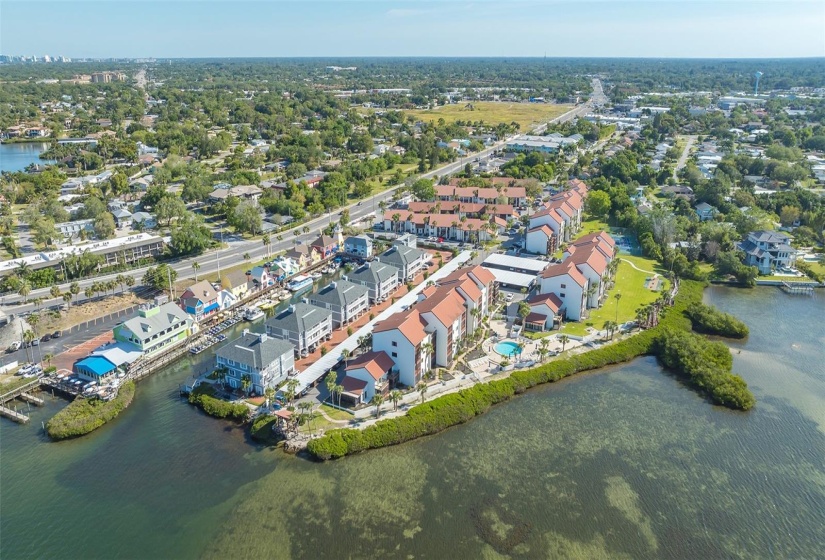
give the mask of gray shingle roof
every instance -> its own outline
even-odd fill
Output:
[[[349,304],[368,294],[369,290],[366,286],[341,279],[330,284],[310,297],[310,301],[318,301],[344,307]]]
[[[302,302],[295,304],[288,309],[281,313],[266,320],[267,327],[278,329],[284,329],[291,332],[303,332],[311,329],[324,321],[332,315],[330,311]]]
[[[177,322],[189,320],[190,316],[186,313],[176,304],[172,302],[161,305],[157,312],[148,317],[137,316],[125,321],[123,325],[145,342],[151,338],[151,337],[165,330]]]
[[[772,231],[761,230],[752,232],[749,234],[749,238],[760,241],[771,243],[787,243],[790,238],[784,234]]]
[[[384,253],[379,258],[380,262],[386,263],[401,269],[404,267],[421,258],[424,253],[425,252],[418,249],[400,245],[391,248]]]
[[[348,278],[353,281],[362,282],[367,282],[376,284],[386,282],[390,277],[398,275],[398,268],[381,262],[375,261],[349,274]]]
[[[248,365],[258,369],[263,369],[284,354],[292,355],[295,351],[292,344],[283,340],[270,337],[264,334],[252,333],[245,333],[217,350],[216,355],[228,360]]]

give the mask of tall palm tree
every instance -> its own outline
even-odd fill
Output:
[[[333,387],[333,393],[337,399],[338,401],[338,407],[341,408],[341,397],[344,390],[344,389],[343,385],[337,384]]]
[[[249,394],[249,389],[251,388],[252,384],[251,376],[248,374],[244,374],[241,379],[241,387],[244,393],[248,396]]]
[[[50,294],[52,298],[59,298],[61,295],[61,291],[59,287],[60,286],[55,285],[50,288]]]
[[[294,402],[295,394],[299,383],[297,379],[293,378],[286,381],[286,387],[287,391],[286,392],[288,398],[287,400],[291,406]]]
[[[539,348],[538,352],[542,361],[548,352],[548,346],[549,342],[546,337],[539,340]]]
[[[394,390],[389,393],[389,398],[391,402],[392,402],[394,406],[394,410],[397,411],[398,407],[398,403],[401,399],[402,397],[401,392],[397,390]]]
[[[381,406],[384,402],[384,398],[382,394],[376,393],[372,398],[371,402],[376,408],[376,418],[380,418]]]
[[[420,394],[421,402],[423,405],[425,399],[425,395],[428,389],[428,387],[426,383],[422,381],[417,384],[416,389],[419,394]]]
[[[76,297],[80,292],[80,287],[78,283],[79,282],[72,282],[69,287],[69,291],[71,295]]]
[[[134,286],[136,281],[134,277],[130,276],[126,276],[125,281],[125,283],[126,287],[130,288]]]
[[[275,396],[275,389],[269,386],[267,386],[264,391],[264,395],[267,400],[267,403],[268,407],[271,407],[273,401]]]
[[[32,343],[36,336],[32,330],[27,330],[23,332],[23,337],[24,345],[26,348],[27,361],[32,362],[29,349]]]
[[[37,330],[37,326],[39,322],[40,317],[38,313],[33,313],[26,318],[26,322],[27,322],[33,327],[35,336],[39,335],[38,334]]]
[[[563,334],[558,337],[559,342],[561,342],[562,346],[562,352],[564,352],[566,344],[570,341],[569,337],[565,334]]]
[[[24,299],[24,303],[28,302],[28,296],[31,292],[31,285],[28,280],[23,280],[20,285],[18,292]]]
[[[618,322],[618,311],[619,301],[620,301],[622,297],[622,293],[616,292],[618,293],[614,294],[614,298],[616,301],[616,322]]]
[[[334,371],[330,371],[324,379],[324,382],[329,394],[330,402],[334,404],[333,396],[334,392],[334,389],[336,385],[337,377],[336,373]]]
[[[195,276],[195,280],[197,283],[198,279],[198,272],[201,267],[201,266],[197,261],[193,261],[191,266],[194,272]]]
[[[267,249],[267,258],[269,258],[270,254],[270,249],[271,239],[269,235],[265,234],[262,239],[263,246],[264,245]]]

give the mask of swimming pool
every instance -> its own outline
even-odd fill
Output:
[[[511,341],[498,342],[494,347],[495,352],[501,355],[506,357],[510,357],[515,354],[518,354],[519,349],[519,345],[515,342]]]

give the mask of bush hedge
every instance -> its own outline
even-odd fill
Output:
[[[710,341],[692,332],[667,329],[660,333],[656,341],[656,353],[665,366],[687,376],[690,383],[711,397],[714,402],[734,409],[749,410],[755,403],[755,398],[749,390],[745,381],[738,375],[731,373],[732,359],[730,351],[723,343]]]
[[[254,420],[250,427],[250,437],[255,440],[262,443],[276,443],[277,439],[273,431],[277,418],[271,415],[261,415]]]
[[[507,378],[479,384],[455,393],[447,394],[411,408],[406,415],[379,421],[363,430],[348,428],[331,430],[322,437],[308,442],[308,451],[319,460],[335,459],[365,450],[399,444],[420,437],[437,433],[445,429],[465,422],[485,412],[492,406],[537,385],[556,381],[576,373],[628,361],[642,355],[656,353],[659,335],[668,330],[688,332],[691,324],[684,312],[701,303],[703,283],[684,280],[681,285],[673,307],[664,314],[658,326],[616,343],[562,360],[553,361],[531,369],[515,371]],[[717,402],[736,408],[747,409],[747,399],[736,385],[738,377],[728,373],[723,382],[715,383],[703,378],[694,383],[701,388],[714,387]],[[707,353],[722,366],[724,360],[715,345]],[[731,361],[730,354],[722,343],[718,343]]]
[[[245,420],[249,413],[249,408],[245,405],[241,403],[231,403],[214,397],[214,388],[208,384],[201,384],[191,392],[188,399],[190,403],[199,407],[208,415],[218,418],[228,418],[238,420]]]
[[[135,385],[133,381],[128,381],[121,386],[117,396],[109,402],[96,399],[89,400],[82,397],[77,398],[47,422],[46,431],[50,438],[57,440],[72,438],[87,434],[100,427],[117,416],[121,412],[132,403],[135,391]]]
[[[686,314],[690,318],[694,330],[701,333],[708,334],[719,335],[731,338],[745,338],[749,333],[748,327],[740,320],[732,315],[721,311],[711,306],[700,303],[687,309]]]

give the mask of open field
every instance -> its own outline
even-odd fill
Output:
[[[615,294],[620,292],[622,296],[618,305],[618,322],[621,323],[635,319],[637,309],[656,300],[661,292],[650,290],[644,287],[645,280],[653,275],[645,271],[657,272],[661,277],[665,271],[656,261],[643,257],[620,253],[618,258],[622,259],[617,270],[615,286],[609,291],[608,296],[601,308],[589,310],[590,317],[582,321],[564,323],[561,332],[574,335],[581,336],[588,334],[585,328],[590,327],[601,330],[606,321],[615,321],[617,316]],[[663,278],[664,285],[669,286],[669,282]],[[627,261],[631,262],[641,271],[634,268]]]
[[[404,112],[421,121],[434,121],[441,118],[448,122],[459,120],[476,122],[481,121],[489,125],[516,122],[520,125],[520,132],[528,132],[531,124],[538,124],[559,116],[569,110],[572,106],[564,105],[533,103],[484,102],[472,103],[473,111],[466,108],[467,104],[461,103],[442,106],[429,110],[410,110]]]

